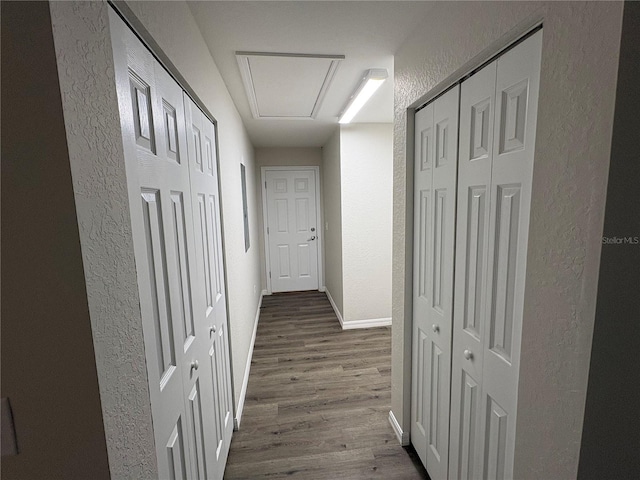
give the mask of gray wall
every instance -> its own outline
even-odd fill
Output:
[[[640,297],[637,292],[640,281],[640,244],[604,243],[602,249],[595,322],[578,478],[586,480],[607,478],[628,479],[636,477],[640,469],[640,397],[639,374],[634,361],[640,349]],[[640,241],[640,197],[637,192],[640,179],[640,160],[638,152],[638,133],[640,129],[640,95],[637,90],[640,83],[640,2],[625,2],[612,149],[603,237],[608,238],[636,237],[633,241]]]
[[[6,479],[105,479],[110,478],[85,282],[54,48],[48,2],[2,2],[2,258],[2,397],[10,397],[18,436],[19,455],[2,457],[2,476]]]

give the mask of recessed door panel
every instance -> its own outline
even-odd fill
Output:
[[[168,472],[168,478],[171,480],[187,480],[189,470],[186,455],[184,437],[184,433],[181,419],[179,419],[166,443],[166,455],[162,455],[167,459],[166,471]]]

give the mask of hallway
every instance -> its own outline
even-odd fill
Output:
[[[427,478],[416,456],[399,446],[388,421],[390,405],[390,328],[381,328],[343,331],[325,294],[314,291],[279,294],[264,297],[260,315],[244,411],[239,431],[234,433],[225,474],[226,479],[285,478],[323,479],[418,479]]]

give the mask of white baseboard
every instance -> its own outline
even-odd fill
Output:
[[[406,446],[410,444],[409,434],[403,431],[394,415],[393,411],[389,411],[389,421],[399,442],[401,446]]]
[[[324,292],[326,291],[326,287],[324,286],[320,286],[318,289],[319,292]]]
[[[331,304],[343,330],[354,329],[358,329],[391,326],[392,322],[391,317],[374,319],[368,319],[349,321],[345,321],[342,315],[332,297],[329,290],[325,288],[325,292]]]
[[[242,387],[241,390],[236,411],[236,416],[234,419],[234,430],[238,430],[240,425],[242,413],[243,411],[248,383],[250,372],[251,363],[256,336],[263,296],[267,294],[265,289],[261,293],[257,308],[256,315],[254,321],[254,326],[244,374]]]
[[[342,315],[334,301],[331,295],[329,290],[325,287],[325,292],[340,323],[341,327],[343,327],[344,321]]]
[[[372,319],[368,319],[349,321],[344,321],[342,324],[342,328],[345,330],[350,329],[354,329],[371,328],[378,327],[391,326],[393,320],[389,317],[387,318]]]

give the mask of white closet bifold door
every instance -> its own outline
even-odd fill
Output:
[[[487,248],[489,241],[489,205],[493,144],[493,136],[495,105],[495,86],[497,62],[493,62],[461,84],[457,222],[457,239],[456,244],[452,372],[450,478],[469,480],[481,478],[480,445],[480,410],[483,355],[483,340],[485,335]]]
[[[220,207],[218,185],[218,164],[214,126],[185,93],[184,98],[187,127],[188,158],[191,188],[190,199],[193,211],[193,226],[195,234],[196,274],[194,305],[197,324],[203,330],[201,358],[203,401],[208,415],[202,427],[204,446],[202,453],[207,476],[202,478],[222,478],[230,445],[233,428],[232,400],[226,305],[226,296],[224,280]]]
[[[542,31],[538,32],[500,57],[497,62],[496,103],[493,161],[491,177],[491,192],[488,255],[486,317],[485,335],[483,341],[483,395],[481,408],[483,448],[483,478],[512,478],[515,443],[517,400],[529,223],[541,55]]]
[[[417,113],[415,129],[414,204],[414,264],[412,378],[412,417],[411,440],[430,475],[434,479],[447,477],[449,451],[449,420],[453,282],[457,154],[458,108],[459,87],[456,86]]]
[[[230,368],[227,325],[214,126],[191,102],[177,83],[114,12],[110,11],[116,80],[122,127],[135,257],[138,278],[147,371],[159,476],[163,479],[222,479],[233,427]]]
[[[452,391],[450,479],[503,479],[512,477],[516,422],[518,382],[532,174],[533,167],[542,31],[538,31],[461,84],[461,111],[456,260],[455,308],[452,359]]]

